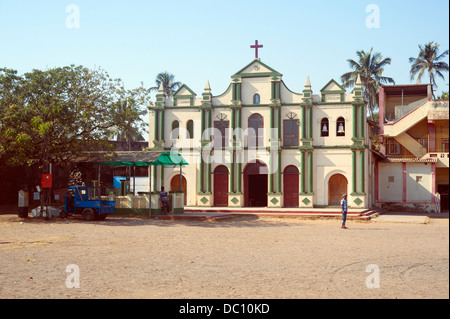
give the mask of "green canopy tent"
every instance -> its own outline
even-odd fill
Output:
[[[165,152],[161,154],[157,160],[151,163],[152,166],[161,166],[175,165],[175,166],[179,165],[180,167],[180,191],[182,191],[182,166],[187,165],[189,165],[187,161],[178,153],[176,152],[171,151],[169,152]]]
[[[113,160],[106,161],[102,161],[100,164],[104,166],[132,166],[134,169],[136,166],[170,166],[168,165],[180,166],[180,189],[181,191],[182,170],[182,166],[190,164],[177,152],[169,151],[171,152],[152,152],[152,155],[158,154],[160,156],[155,160],[151,156],[146,158],[140,158],[128,159],[117,157]],[[150,167],[149,168],[149,215],[151,218],[151,180],[152,180]],[[135,174],[133,174],[133,185],[135,185]],[[135,194],[135,186],[133,189],[134,196]],[[140,152],[142,156],[144,152]]]

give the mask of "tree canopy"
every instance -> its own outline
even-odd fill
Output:
[[[44,71],[35,69],[20,76],[13,70],[4,68],[0,70],[0,159],[10,165],[30,164],[37,162],[46,170],[47,163],[64,164],[84,151],[97,150],[101,147],[105,148],[113,126],[125,132],[131,126],[142,121],[139,116],[148,107],[144,88],[125,91],[121,79],[113,79],[102,69],[91,70],[82,66],[71,65],[49,69]],[[135,110],[127,112],[129,121],[124,121],[119,108],[124,102]]]
[[[346,73],[341,76],[341,80],[345,89],[354,85],[358,75],[359,75],[363,85],[364,98],[367,103],[370,112],[373,121],[373,113],[378,103],[378,90],[381,84],[391,83],[395,85],[395,81],[390,77],[383,76],[384,68],[391,63],[391,58],[384,58],[379,52],[374,52],[372,47],[368,53],[363,50],[355,52],[358,58],[356,61],[352,59],[348,59],[349,64],[353,71]]]
[[[433,41],[428,43],[423,46],[419,44],[419,53],[417,58],[411,57],[408,59],[411,64],[410,75],[412,81],[417,75],[417,83],[421,83],[422,77],[426,71],[429,76],[429,80],[430,84],[437,88],[435,78],[439,76],[442,80],[446,80],[442,72],[449,72],[449,66],[446,62],[442,61],[449,53],[449,50],[447,50],[442,53],[439,52],[439,44],[435,43]]]
[[[160,89],[158,88],[162,85],[163,91],[164,89],[164,93],[167,97],[171,97],[182,85],[182,83],[180,82],[175,81],[175,76],[165,71],[166,72],[162,72],[157,75],[155,80],[156,86],[149,89],[150,92],[156,92]]]

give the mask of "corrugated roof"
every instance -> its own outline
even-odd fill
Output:
[[[437,163],[437,158],[428,158],[424,159],[414,158],[386,158],[380,161],[383,162],[402,163]]]
[[[105,152],[87,152],[73,160],[73,162],[85,162],[96,163],[110,161],[138,162],[152,162],[158,159],[159,157],[164,151],[118,151],[113,153]]]
[[[382,85],[383,88],[386,95],[402,95],[402,91],[403,91],[403,95],[420,95],[427,96],[427,92],[428,92],[427,88],[429,84],[409,84],[405,85]]]

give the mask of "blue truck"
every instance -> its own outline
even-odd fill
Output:
[[[108,215],[115,212],[115,203],[114,196],[110,196],[106,201],[104,198],[109,196],[100,196],[102,192],[100,188],[91,188],[83,186],[70,186],[67,190],[65,196],[63,209],[61,212],[61,217],[65,218],[71,215],[82,215],[84,219],[88,221],[99,220],[105,220]]]

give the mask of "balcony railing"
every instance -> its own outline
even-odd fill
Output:
[[[414,102],[407,105],[398,105],[394,107],[394,117],[393,121],[395,122],[396,121],[402,117],[409,113],[415,109],[419,106],[423,104],[427,101],[427,98],[425,98]]]

